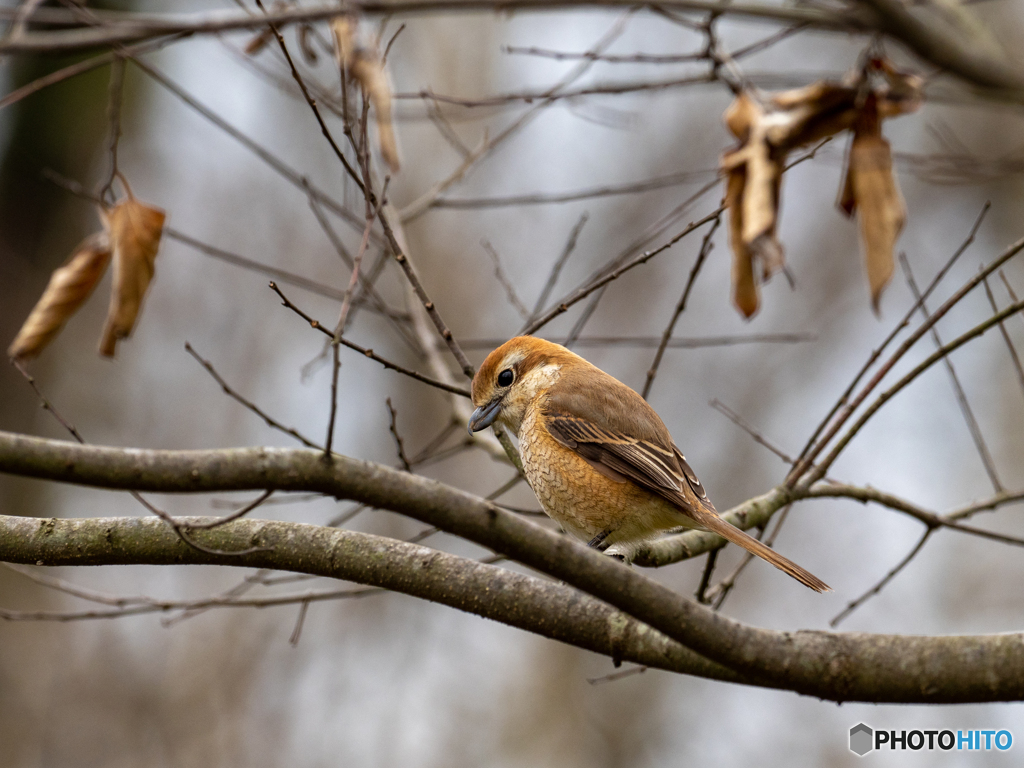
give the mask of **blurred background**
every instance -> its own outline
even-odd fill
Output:
[[[0,623],[0,764],[7,766],[665,766],[683,763],[847,766],[858,759],[847,750],[847,730],[861,720],[877,728],[1008,728],[1024,740],[1021,704],[938,707],[845,705],[650,671],[613,680],[610,660],[403,595],[312,604],[293,646],[298,607],[210,610],[188,618],[153,615],[104,621]],[[634,89],[637,84],[684,79],[707,71],[707,65],[595,62],[569,89],[631,88],[559,99],[544,108],[440,195],[448,202],[405,224],[410,254],[428,292],[475,362],[523,326],[481,241],[490,243],[522,302],[531,309],[582,214],[589,215],[548,303],[566,294],[715,178],[718,157],[733,142],[720,120],[733,95],[721,82]],[[806,333],[799,343],[752,343],[668,349],[650,397],[721,511],[767,490],[785,477],[786,465],[708,404],[718,398],[791,455],[797,452],[863,362],[913,302],[900,270],[873,315],[855,224],[835,209],[847,138],[843,134],[785,176],[779,233],[796,286],[779,277],[762,289],[762,311],[747,323],[730,304],[728,244],[723,226],[674,335],[683,338]],[[110,277],[31,368],[45,393],[90,442],[156,449],[296,444],[229,398],[183,348],[187,340],[235,388],[284,423],[321,442],[330,402],[330,366],[314,364],[323,342],[267,288],[267,275],[224,263],[165,235],[141,321],[113,362],[95,354]],[[387,55],[403,169],[390,182],[388,198],[401,211],[464,162],[456,142],[473,151],[538,104],[517,99],[472,106],[420,97],[425,92],[476,102],[501,94],[545,93],[581,63],[507,51],[510,46],[580,53],[618,27],[608,55],[700,53],[704,35],[653,11],[421,15],[388,21],[384,41],[406,24]],[[167,226],[211,245],[343,291],[350,277],[303,191],[131,63],[125,75],[119,166],[139,199],[167,210]],[[909,215],[899,246],[925,284],[963,241],[987,200],[993,205],[974,243],[936,292],[933,307],[1023,233],[1020,108],[970,97],[946,82],[917,114],[886,122]],[[12,339],[54,270],[98,223],[94,206],[43,178],[47,167],[95,191],[109,175],[106,66],[48,88],[0,111],[0,339]],[[836,588],[820,597],[761,562],[751,563],[721,610],[745,622],[772,628],[820,628],[897,564],[923,533],[919,523],[886,509],[842,500],[797,504],[774,546]],[[241,52],[252,33],[188,39],[141,57],[193,98],[362,217],[362,201],[344,175],[273,45],[248,58]],[[888,491],[942,513],[991,495],[992,488],[942,367],[936,367],[882,410],[829,472],[835,478]],[[1024,561],[1016,548],[941,530],[889,587],[842,622],[846,630],[917,634],[1020,631]],[[700,248],[702,230],[610,285],[573,348],[634,388],[641,389],[655,350]],[[409,455],[425,449],[453,421],[450,398],[343,349],[335,450],[374,462],[398,463],[386,397]],[[1024,488],[1024,395],[1002,337],[992,331],[952,356],[1005,488]],[[741,72],[764,87],[800,86],[855,67],[868,39],[803,31],[742,60]],[[247,574],[234,568],[103,568],[44,571],[97,591],[187,599],[229,590]],[[68,517],[143,514],[130,496],[1,476],[0,509],[5,514]],[[454,451],[416,470],[483,496],[507,482],[513,470],[479,449]],[[13,367],[0,365],[0,429],[66,438]],[[359,310],[347,337],[411,367],[429,368],[381,315]],[[0,568],[0,606],[67,611],[83,605]],[[876,753],[867,758],[879,764],[1005,765],[1021,747],[1006,753]],[[262,506],[256,515],[325,525],[352,506],[323,498]],[[76,59],[7,55],[0,70],[4,94]],[[1008,51],[1021,49],[1024,14],[1012,2],[976,6]],[[559,195],[679,174],[681,178],[645,192],[553,202],[493,200],[511,196]],[[424,526],[382,511],[363,511],[344,524],[399,539],[415,536]],[[725,50],[735,51],[782,28],[723,16],[715,26]],[[992,313],[984,293],[976,291],[937,326],[949,340]],[[172,514],[215,514],[251,496],[153,498]],[[704,558],[649,573],[685,595],[696,591]],[[282,283],[293,302],[333,326],[339,301]],[[719,206],[719,184],[677,214],[656,244]],[[337,67],[312,35],[318,60],[301,59],[302,70],[337,95]],[[993,530],[1024,536],[1019,504],[974,521]],[[377,285],[392,307],[406,309],[405,278],[389,263]],[[541,331],[562,342],[580,319],[586,301]],[[150,2],[130,9],[171,12],[211,10],[212,4]],[[486,552],[438,534],[427,544],[477,558]],[[354,254],[361,232],[332,217],[338,236]],[[536,510],[533,494],[521,484],[503,500]],[[1024,295],[1024,264],[1011,260],[1005,276]],[[894,45],[886,46],[897,63],[929,71]],[[718,559],[721,578],[740,560],[731,547]],[[934,350],[923,339],[902,370]],[[1005,326],[1020,347],[1024,321]],[[376,34],[380,19],[365,19],[363,33]],[[464,433],[459,425],[444,445],[457,446]],[[1002,307],[1009,298],[998,281],[992,286]],[[292,28],[285,35],[295,56],[300,48]],[[342,121],[324,110],[339,137]]]

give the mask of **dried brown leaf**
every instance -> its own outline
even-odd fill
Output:
[[[741,91],[724,113],[724,120],[731,133],[742,142],[746,142],[750,133],[751,126],[763,119],[763,110],[746,91]]]
[[[336,57],[339,65],[344,71],[351,66],[357,48],[355,40],[355,35],[357,23],[354,17],[346,14],[334,18],[331,22],[331,30],[334,38],[336,50]]]
[[[776,94],[773,98],[774,103],[788,103],[787,107],[780,112],[773,113],[773,121],[767,132],[769,141],[774,147],[789,150],[814,143],[850,128],[856,120],[857,89],[837,83],[822,82],[798,91]],[[801,94],[806,99],[800,102],[795,98]],[[788,100],[782,98],[788,94],[791,96]]]
[[[847,177],[858,218],[874,311],[878,312],[881,293],[894,272],[894,247],[906,219],[905,204],[892,169],[892,157],[889,143],[879,135],[865,134],[854,137],[850,150]]]
[[[397,145],[391,119],[391,89],[380,58],[374,53],[361,49],[356,51],[349,69],[353,77],[357,80],[372,103],[375,111],[380,151],[392,172],[398,172],[400,165]]]
[[[784,251],[776,236],[783,170],[788,152],[851,128],[856,132],[850,155],[850,166],[838,205],[850,215],[860,206],[860,222],[874,305],[877,309],[880,292],[893,273],[892,249],[905,217],[903,202],[892,173],[891,154],[879,128],[881,118],[914,112],[921,104],[923,79],[896,69],[887,59],[877,58],[841,82],[820,81],[805,87],[762,96],[742,91],[723,115],[729,131],[740,140],[739,146],[723,155],[720,166],[728,175],[726,200],[730,211],[730,241],[733,252],[733,301],[748,318],[758,307],[757,284],[784,267]]]
[[[129,337],[134,327],[145,295],[154,273],[156,257],[166,213],[161,210],[147,206],[132,198],[128,198],[102,214],[110,239],[113,256],[113,285],[106,323],[101,339],[99,351],[104,356],[113,357],[118,339]]]
[[[917,75],[899,70],[886,58],[873,59],[872,65],[874,69],[884,75],[887,87],[876,89],[873,93],[876,99],[876,108],[880,117],[887,118],[912,113],[920,107],[923,101],[924,78]]]
[[[729,214],[729,240],[732,253],[732,276],[733,302],[747,319],[755,314],[759,305],[758,287],[753,268],[753,256],[743,240],[743,207],[742,202],[746,178],[746,169],[741,165],[728,172],[725,201]]]
[[[757,125],[751,134],[746,165],[746,181],[743,197],[743,241],[761,262],[763,278],[768,279],[784,265],[783,251],[775,236],[776,229],[783,158],[777,159],[768,144],[762,137],[762,127]]]
[[[894,272],[894,246],[906,219],[906,208],[893,171],[890,144],[881,136],[881,121],[873,95],[867,101],[857,123],[848,154],[846,174],[838,206],[849,216],[857,215],[874,310],[878,314],[881,293]]]
[[[31,312],[8,350],[8,355],[13,359],[26,360],[36,357],[58,334],[66,321],[74,314],[89,296],[101,279],[110,260],[111,250],[107,234],[102,232],[91,235],[82,242],[64,264],[54,271],[43,294]]]

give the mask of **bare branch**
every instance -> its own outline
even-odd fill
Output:
[[[1016,373],[1023,390],[1024,390],[1024,367],[1018,354],[1014,344],[1004,323],[999,324],[1000,333],[1003,338]],[[987,278],[985,278],[984,283],[986,294],[993,312],[998,312],[999,308]],[[1017,301],[1014,292],[1010,289],[1011,300]],[[999,275],[1005,282],[1005,276],[1001,270]]]
[[[441,382],[382,358],[371,349],[363,347],[342,337],[339,339],[339,343],[370,358],[381,364],[387,369],[393,370],[432,386],[463,397],[469,398],[470,394],[468,390]],[[270,286],[282,300],[283,305],[297,314],[314,328],[333,339],[334,334],[318,321],[310,317],[287,299],[275,283],[271,281]]]
[[[271,417],[252,402],[242,396],[229,386],[226,381],[222,378],[209,361],[201,357],[192,347],[187,340],[185,346],[186,351],[208,372],[221,387],[222,391],[264,420],[267,425],[289,435],[308,447],[322,450],[321,446],[310,440],[293,428],[287,427]]]
[[[943,360],[944,365],[950,376],[958,404],[986,471],[996,492],[1004,490],[997,473],[994,462],[978,423],[975,417],[951,360],[947,355]],[[930,319],[925,300],[922,296],[913,275],[908,259],[904,253],[900,253],[899,259],[906,275],[907,281],[915,300],[926,322]],[[932,325],[931,335],[936,347],[941,349],[942,341],[937,329]],[[1000,321],[999,326],[1005,335],[1004,325]],[[998,312],[998,307],[992,302],[993,311]],[[985,285],[987,291],[988,285],[986,280]]]
[[[520,299],[514,287],[506,275],[502,265],[500,256],[493,246],[488,240],[484,239],[480,243],[491,259],[495,269],[495,275],[505,292],[509,302],[516,311],[524,320],[529,317],[530,312]]]
[[[397,414],[391,403],[391,399],[387,397],[386,402],[390,417],[389,429],[395,440],[399,459],[404,470],[408,472],[412,472],[412,466],[405,453],[404,444],[397,428]]]
[[[913,548],[879,581],[863,594],[849,603],[846,607],[829,622],[830,626],[835,627],[867,601],[878,594],[917,556],[936,528],[927,528]]]
[[[890,399],[933,365],[961,346],[983,334],[1004,319],[1024,310],[1024,302],[1018,302],[997,313],[992,317],[976,326],[942,347],[923,361],[887,390],[881,393],[839,440],[826,457],[811,473],[806,483],[811,483],[821,478],[845,447],[869,419]],[[940,315],[951,306],[952,299],[933,315],[931,320],[923,324],[921,329],[911,337],[901,350],[908,348],[922,333],[933,325]],[[987,267],[971,286],[977,285],[992,269]],[[866,390],[863,396],[854,401],[859,404],[870,390]],[[888,368],[884,366],[881,373],[887,372]],[[880,380],[881,376],[877,376],[875,380]]]
[[[536,319],[545,306],[565,264],[574,251],[583,228],[589,219],[589,212],[584,212],[574,226],[560,256],[553,265],[546,282],[534,305],[520,334]]]
[[[531,334],[558,316],[565,312],[572,306],[596,291],[620,277],[627,272],[636,267],[644,264],[652,258],[669,249],[680,240],[705,224],[718,219],[725,210],[724,206],[718,208],[710,214],[689,225],[663,245],[659,247],[641,254],[625,264],[611,271],[603,277],[594,280],[587,285],[579,289],[555,307],[542,315],[525,329],[524,333]]]
[[[850,399],[857,385],[879,358],[886,348],[908,324],[916,311],[920,302],[915,302],[890,333],[877,348],[872,351],[867,360],[825,417],[818,425],[806,443],[797,460],[797,464],[786,480],[791,486],[826,443],[833,436],[843,421],[849,417],[856,406],[851,404]],[[922,294],[922,300],[927,298],[960,257],[972,244],[982,223],[991,207],[991,203],[986,201],[966,238],[938,272]],[[842,409],[842,414],[838,417],[828,438],[823,440],[817,440],[821,434]],[[1024,239],[1007,251],[1012,256],[1019,247],[1024,248]]]
[[[293,23],[319,21],[337,16],[340,12],[384,13],[390,15],[445,11],[550,10],[583,6],[611,8],[633,6],[625,0],[472,0],[358,0],[341,8],[333,4],[275,11],[262,17],[245,12],[225,11],[172,15],[102,12],[95,14],[104,22],[102,26],[58,31],[27,33],[14,40],[0,41],[0,53],[67,50],[131,42],[174,33],[205,34],[247,29],[257,29],[271,23],[281,26]],[[679,11],[713,11],[752,18],[806,24],[828,29],[867,29],[871,24],[865,14],[853,11],[845,13],[782,7],[768,4],[716,2],[705,0],[666,0],[658,6]],[[47,19],[52,23],[74,24],[78,19],[70,14],[51,11],[45,14],[35,13],[32,20]]]
[[[317,491],[395,511],[507,555],[608,603],[709,659],[737,670],[749,682],[786,688],[834,700],[933,702],[1016,700],[1024,698],[1024,645],[1019,634],[937,637],[852,634],[809,631],[794,633],[754,628],[726,619],[584,546],[532,524],[485,501],[415,475],[343,457],[324,463],[321,452],[304,449],[242,449],[203,451],[125,451],[0,433],[0,471],[79,484],[169,492],[205,492],[249,489]],[[221,546],[258,545],[260,551],[232,558],[192,551],[155,519],[62,520],[0,517],[0,560],[60,564],[111,563],[221,563],[313,573],[395,589],[511,622],[534,623],[541,615],[522,610],[522,595],[460,582],[461,575],[485,567],[431,550],[395,550],[396,542],[347,531],[268,521],[237,521],[201,534],[204,542]],[[543,582],[545,589],[563,589],[561,585]]]
[[[691,652],[609,606],[570,587],[408,543],[357,532],[270,521],[237,521],[207,535],[224,548],[257,538],[269,546],[262,553],[247,556],[247,565],[306,573],[369,585],[374,589],[344,589],[246,599],[233,594],[191,601],[149,601],[105,612],[0,612],[0,617],[15,620],[71,620],[103,618],[177,610],[193,611],[212,607],[262,607],[357,597],[380,593],[381,588],[408,594],[489,618],[614,658],[698,676],[741,682],[744,678]],[[104,557],[118,563],[195,563],[240,565],[239,561],[188,550],[154,519],[106,518],[51,521],[0,516],[0,559],[13,560],[10,544],[28,535],[36,539],[36,559],[56,564],[63,557],[35,537],[41,523],[55,538],[82,542],[91,551],[106,537],[119,543],[106,545],[105,552],[64,560],[64,564],[92,562]]]
[[[641,395],[647,399],[665,351],[670,341],[679,317],[685,309],[691,291],[702,266],[713,246],[712,239],[721,223],[721,215],[719,214],[704,238],[696,259],[690,273],[682,295],[664,331],[647,376]]]

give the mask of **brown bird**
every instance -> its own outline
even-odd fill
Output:
[[[472,400],[476,408],[468,424],[472,433],[498,422],[517,434],[525,475],[546,513],[569,533],[595,547],[630,561],[640,547],[660,532],[682,526],[710,531],[748,550],[819,593],[832,590],[820,579],[721,518],[659,416],[638,393],[561,345],[525,335],[510,340],[490,353],[472,381]]]

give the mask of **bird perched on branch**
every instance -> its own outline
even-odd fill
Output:
[[[518,436],[525,475],[547,514],[569,533],[599,549],[631,560],[640,547],[660,532],[682,526],[710,531],[748,550],[819,593],[832,590],[820,579],[721,518],[659,416],[638,393],[559,344],[527,336],[513,338],[490,353],[472,381],[472,400],[476,407],[468,426],[472,433],[499,422]]]

